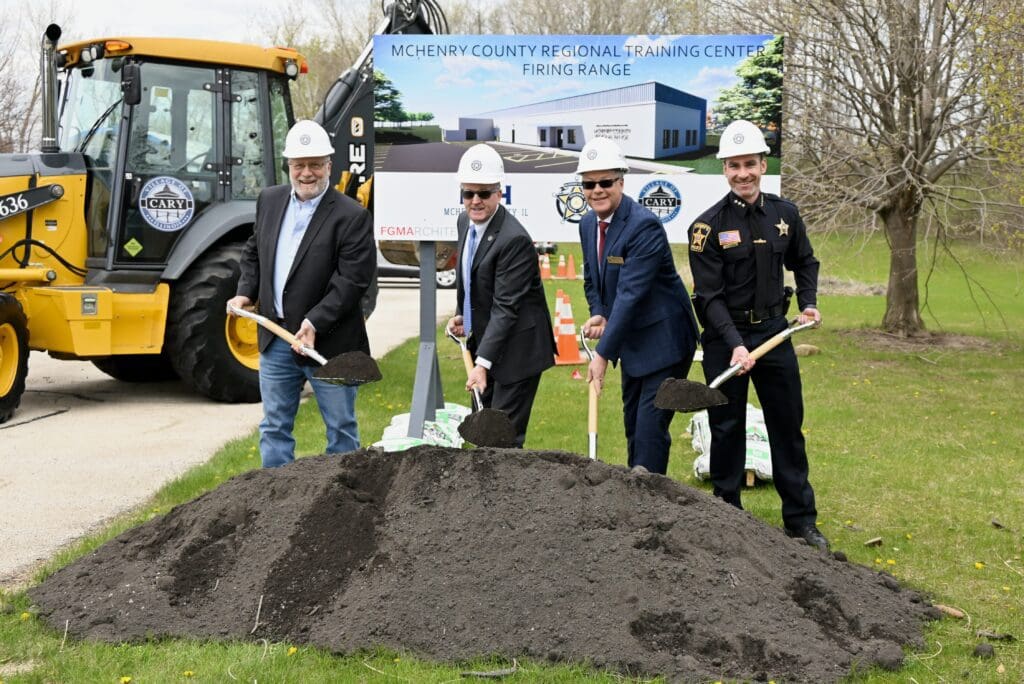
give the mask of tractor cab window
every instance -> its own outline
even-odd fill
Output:
[[[279,78],[273,78],[270,83],[271,124],[273,141],[273,163],[275,174],[275,183],[280,184],[289,183],[289,177],[283,153],[286,136],[292,120],[292,116],[288,94],[288,87],[285,81]]]
[[[231,77],[232,95],[231,103],[232,159],[232,197],[236,199],[255,199],[262,188],[274,182],[273,177],[268,178],[264,141],[265,137],[261,120],[262,109],[258,73],[234,70]]]
[[[124,264],[151,265],[164,263],[172,247],[184,232],[219,195],[217,134],[219,129],[217,98],[213,86],[218,82],[214,69],[144,62],[141,67],[142,101],[133,108],[125,164],[125,189],[123,203],[123,227],[116,239],[115,261]]]
[[[90,170],[90,183],[86,200],[86,218],[88,229],[88,256],[104,256],[108,241],[107,221],[110,211],[111,195],[116,165],[122,108],[120,60],[102,60],[97,63],[69,70],[64,79],[63,98],[58,136],[61,151],[82,153]]]

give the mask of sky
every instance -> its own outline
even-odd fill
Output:
[[[61,42],[116,35],[129,36],[179,37],[263,43],[256,22],[260,8],[271,4],[257,0],[172,0],[168,2],[155,2],[151,0],[48,0],[56,10],[63,32]],[[16,15],[26,5],[25,0],[0,0],[0,15],[5,18]],[[35,12],[47,5],[45,1],[33,3]],[[38,32],[40,36],[45,27],[39,27]]]

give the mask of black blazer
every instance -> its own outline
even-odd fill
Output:
[[[369,353],[369,344],[360,302],[376,272],[376,257],[372,218],[369,212],[355,201],[329,187],[313,215],[302,239],[288,275],[283,292],[284,327],[294,333],[307,317],[316,329],[316,349],[328,359],[343,352],[358,350]],[[258,310],[268,318],[276,318],[273,303],[273,277],[278,238],[291,193],[291,185],[277,185],[263,190],[258,196],[254,232],[244,247],[240,261],[240,277],[237,293],[257,302]],[[266,350],[274,335],[261,327],[259,331],[259,349]]]
[[[471,272],[471,295],[473,331],[469,346],[476,356],[481,356],[492,362],[491,376],[503,385],[518,382],[535,375],[554,365],[555,344],[551,320],[538,265],[538,258],[532,239],[526,230],[503,206],[499,205],[484,234],[479,237]],[[463,314],[464,284],[462,258],[469,226],[468,216],[464,213],[458,217],[457,314]]]

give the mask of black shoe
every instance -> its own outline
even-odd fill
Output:
[[[829,551],[829,543],[825,536],[819,531],[815,525],[811,524],[795,529],[785,529],[786,535],[792,538],[801,538],[809,545],[823,551]]]

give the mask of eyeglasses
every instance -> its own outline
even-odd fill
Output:
[[[613,186],[618,181],[622,178],[607,178],[596,181],[588,180],[581,181],[581,184],[584,190],[593,190],[598,186],[604,189],[607,189]]]
[[[299,170],[308,169],[313,172],[321,172],[326,166],[326,162],[310,162],[306,163],[289,161],[288,164],[291,169]]]
[[[498,191],[489,190],[463,190],[461,194],[463,201],[471,201],[474,195],[478,197],[482,200],[487,200]]]

